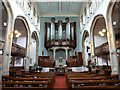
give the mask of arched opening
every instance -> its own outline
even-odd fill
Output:
[[[84,66],[88,65],[88,61],[89,61],[91,56],[90,47],[90,39],[88,31],[86,31],[83,33],[82,44],[82,49],[83,55],[82,53],[83,61],[83,65],[86,65]]]
[[[95,54],[94,55],[90,57],[93,58],[94,58],[94,62],[91,63],[92,67],[97,67],[97,68],[101,74],[101,70],[102,71],[106,69],[107,70],[109,69],[111,71],[110,57],[109,52],[108,40],[107,35],[107,31],[106,27],[105,18],[101,15],[97,16],[96,16],[94,20],[94,23],[92,23],[93,26],[91,35],[92,37],[92,45],[93,51],[91,52]]]
[[[65,61],[66,55],[66,54],[65,50],[60,48],[61,49],[57,49],[56,52],[56,67],[58,67],[62,66],[62,68],[65,64],[66,66],[66,59]]]
[[[13,38],[11,52],[11,56],[10,71],[10,75],[11,73],[12,75],[11,70],[13,73],[17,73],[19,71],[21,71],[21,69],[25,69],[26,64],[27,62],[28,66],[29,68],[29,64],[32,63],[26,59],[29,58],[28,55],[28,46],[29,40],[28,36],[29,36],[28,26],[26,26],[26,22],[25,22],[24,18],[20,17],[17,17],[15,20],[13,34]],[[18,71],[16,72],[13,72],[14,71]],[[16,69],[17,67],[17,70]]]
[[[38,37],[36,32],[33,32],[31,38],[31,52],[32,52],[30,56],[31,56],[31,60],[32,60],[30,64],[30,66],[34,66],[34,65],[38,64],[38,48],[39,44],[38,46],[39,41],[38,43]]]
[[[56,52],[56,58],[62,57],[64,60],[66,58],[65,51],[64,49],[57,49]]]

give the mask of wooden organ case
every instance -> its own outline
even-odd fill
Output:
[[[55,46],[68,46],[72,48],[75,48],[76,46],[76,22],[69,22],[65,21],[67,22],[63,22],[60,20],[59,19],[58,23],[54,22],[50,23],[52,22],[46,22],[45,25],[45,42],[44,43],[46,44],[44,44],[47,49],[52,47]],[[54,24],[54,30],[51,29],[53,28],[52,24]],[[68,26],[69,30],[69,31],[66,30]],[[69,26],[66,25],[69,24]]]

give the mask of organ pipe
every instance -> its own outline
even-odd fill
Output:
[[[69,18],[66,18],[66,39],[70,40],[70,23]]]
[[[52,18],[51,21],[51,39],[55,39],[55,18]]]
[[[59,24],[58,31],[59,38],[61,41],[62,37],[62,21],[60,20],[58,22]]]
[[[74,27],[72,23],[71,25],[71,32],[72,40],[74,40]]]
[[[47,24],[47,39],[49,42],[50,38],[50,26],[48,22]]]

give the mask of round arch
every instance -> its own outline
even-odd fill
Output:
[[[104,17],[102,14],[98,14],[100,15],[96,15],[93,19],[93,20],[91,24],[90,31],[90,35],[91,47],[91,61],[94,62],[95,62],[95,52],[94,47],[95,49],[94,40],[94,29],[96,22],[99,18]]]
[[[30,34],[30,29],[27,21],[25,17],[23,16],[17,16],[14,21],[13,37],[12,40],[14,40],[14,34],[15,30],[17,30],[22,33],[21,36],[21,37],[18,42],[20,42],[19,45],[22,45],[25,49],[25,57],[23,59],[23,66],[26,71],[29,71],[30,59],[30,37],[31,39]],[[22,40],[26,43],[21,42]]]
[[[108,68],[109,66],[111,69],[111,64],[109,50],[109,45],[108,30],[106,28],[107,26],[105,17],[102,15],[100,14],[94,17],[90,31],[91,45],[91,60],[93,65],[99,67],[104,66]]]

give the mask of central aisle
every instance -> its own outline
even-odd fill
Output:
[[[63,76],[55,76],[55,83],[54,88],[67,88],[66,81],[66,76],[65,75]]]

